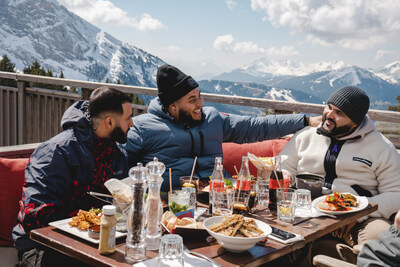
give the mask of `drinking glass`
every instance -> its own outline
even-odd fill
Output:
[[[312,202],[311,197],[311,191],[307,189],[297,189],[296,192],[297,196],[296,207],[296,214],[298,214],[300,216],[310,216],[311,214],[311,206]]]
[[[168,203],[169,209],[172,213],[176,213],[184,211],[185,211],[189,208],[190,195],[189,193],[181,190],[173,190],[168,192]]]
[[[233,212],[234,214],[238,214],[245,215],[248,211],[248,205],[249,201],[250,193],[244,193],[246,194],[235,195],[233,205]]]
[[[259,180],[257,183],[257,190],[256,188],[257,193],[257,197],[258,205],[265,207],[268,207],[269,203],[269,181],[267,180]]]
[[[174,234],[165,234],[161,239],[157,264],[157,266],[161,267],[174,266],[184,266],[183,240],[181,236]]]
[[[190,195],[189,200],[189,205],[188,210],[193,209],[193,211],[195,211],[197,207],[196,189],[192,187],[182,187],[182,191],[186,192]]]
[[[130,203],[117,201],[114,198],[113,203],[113,204],[116,208],[116,212],[115,216],[117,220],[116,229],[117,231],[122,232],[127,232],[127,220],[130,207]]]
[[[277,189],[277,206],[278,220],[285,222],[294,223],[296,204],[297,194],[295,189],[287,188],[283,188],[281,189]]]
[[[212,190],[213,198],[213,203],[212,216],[228,216],[232,214],[233,212],[233,205],[235,193],[236,192],[232,189],[227,189],[227,188],[223,190]]]
[[[257,185],[256,183],[252,183],[251,185],[251,189],[249,199],[249,212],[252,213],[256,211],[257,201]]]
[[[195,176],[192,176],[192,179],[190,179],[190,176],[181,176],[180,179],[180,187],[181,189],[185,187],[192,187],[196,189],[196,193],[197,192],[199,185],[199,177]]]

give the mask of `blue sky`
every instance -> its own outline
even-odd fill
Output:
[[[295,62],[310,63],[337,60],[349,65],[356,65],[367,68],[376,68],[400,60],[400,0],[333,0],[329,1],[315,0],[167,0],[56,0],[73,12],[122,41],[136,46],[176,66],[194,77],[208,73],[217,74],[247,65],[260,58],[266,58],[277,61],[288,60]]]

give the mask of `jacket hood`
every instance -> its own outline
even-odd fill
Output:
[[[337,139],[340,140],[346,140],[354,138],[359,136],[363,137],[366,134],[374,130],[376,127],[374,124],[366,114],[364,118],[364,119],[361,123],[355,130],[354,132],[347,136],[345,136]]]
[[[87,143],[89,147],[97,137],[94,133],[91,126],[91,120],[89,115],[88,110],[89,101],[77,101],[67,109],[64,114],[61,121],[61,125],[64,131],[65,130],[73,126],[76,135],[82,142]]]
[[[171,121],[175,121],[175,119],[166,113],[162,110],[162,105],[160,101],[159,97],[153,98],[150,102],[148,109],[148,113],[150,113],[164,119],[166,119]]]

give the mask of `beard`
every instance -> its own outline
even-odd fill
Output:
[[[322,126],[317,128],[317,133],[325,136],[330,137],[341,136],[349,132],[352,126],[353,125],[345,125],[340,127],[336,127],[336,122],[331,119],[327,119],[326,116],[323,116],[322,121]],[[334,124],[334,128],[331,130],[324,128],[323,125],[324,125],[326,120],[327,120]]]
[[[202,123],[203,119],[203,110],[201,110],[201,113],[202,115],[200,120],[194,120],[189,112],[185,111],[181,109],[179,111],[179,118],[178,120],[180,123],[188,125],[189,127],[193,127],[198,125]]]
[[[117,142],[123,144],[127,142],[127,132],[125,133],[120,126],[116,126],[113,130],[110,135],[110,139],[115,142]]]

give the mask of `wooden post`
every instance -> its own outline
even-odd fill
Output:
[[[26,89],[27,83],[23,81],[17,81],[18,91],[18,120],[17,127],[18,137],[18,141],[17,139],[18,144],[25,144],[26,142],[26,120]]]
[[[89,100],[89,98],[93,90],[86,88],[81,88],[81,99],[84,100]]]

